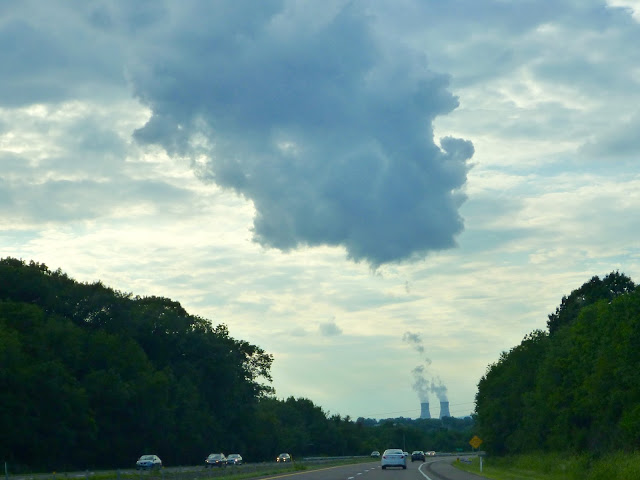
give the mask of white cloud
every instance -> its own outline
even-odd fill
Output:
[[[621,8],[630,14],[635,20],[635,21],[640,22],[640,1],[636,0],[607,0],[607,4],[613,7]]]
[[[17,47],[0,53],[0,255],[40,261],[81,281],[100,281],[122,291],[175,298],[190,312],[229,326],[232,335],[256,344],[275,355],[274,382],[278,396],[306,396],[333,413],[356,416],[419,416],[419,404],[410,372],[418,360],[401,337],[408,330],[422,337],[432,373],[447,385],[452,414],[470,414],[477,382],[487,366],[534,329],[542,327],[563,296],[594,276],[618,270],[640,282],[640,250],[637,244],[640,181],[636,166],[639,91],[638,50],[640,27],[628,11],[600,1],[516,2],[461,0],[449,2],[336,2],[320,7],[294,2],[104,2],[70,6],[64,2],[18,2],[1,6],[0,37]],[[391,388],[380,389],[379,378],[394,378]]]

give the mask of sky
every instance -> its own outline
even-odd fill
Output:
[[[490,365],[534,330],[543,329],[563,297],[593,277],[619,271],[640,283],[640,0],[377,0],[53,1],[6,0],[0,3],[0,162],[0,256],[40,262],[81,282],[97,282],[139,296],[163,296],[179,302],[190,313],[228,326],[231,336],[258,345],[273,356],[272,383],[278,398],[308,398],[330,415],[372,418],[419,417],[423,400],[429,402],[431,417],[439,416],[439,401],[448,400],[451,416],[471,415],[478,383]]]

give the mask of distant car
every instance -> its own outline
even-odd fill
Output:
[[[276,461],[279,463],[285,463],[293,461],[290,455],[291,454],[286,453],[280,453],[276,459]]]
[[[436,454],[436,452],[434,451],[427,451],[426,454],[426,456],[435,456]]]
[[[162,467],[162,462],[160,458],[156,455],[143,455],[136,461],[136,470],[148,470],[160,468]]]
[[[407,456],[403,450],[399,449],[388,449],[383,452],[381,459],[381,468],[385,469],[388,467],[400,467],[404,469],[408,468],[406,462]]]
[[[229,454],[227,457],[227,464],[230,465],[240,465],[243,463],[243,459],[241,455],[237,454],[233,453],[235,454]]]
[[[379,458],[380,456],[380,452],[376,450],[372,451],[370,456],[374,458]]]
[[[413,451],[411,455],[411,461],[425,461],[426,456],[424,451],[419,451],[415,450],[417,451]]]
[[[214,467],[226,467],[227,463],[227,459],[223,453],[211,453],[205,460],[205,468]]]

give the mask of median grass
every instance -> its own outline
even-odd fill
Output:
[[[480,465],[479,458],[473,458],[470,464],[454,460],[454,466],[463,470],[481,475],[487,478],[496,480],[640,480],[640,453],[625,453],[621,452],[597,457],[587,455],[551,454],[522,455],[503,457],[484,457],[482,473],[480,473]]]
[[[241,466],[230,466],[225,468],[173,467],[147,471],[87,471],[83,474],[71,474],[63,472],[55,472],[51,474],[41,474],[21,475],[21,480],[225,480],[229,479],[236,480],[246,480],[280,475],[300,471],[313,470],[349,464],[377,462],[380,461],[367,457],[351,457],[338,459],[324,458],[296,461],[290,463],[278,464],[273,462],[259,463],[248,463]]]

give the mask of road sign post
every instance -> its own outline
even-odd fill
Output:
[[[469,442],[470,445],[477,450],[479,447],[483,442],[479,437],[474,435],[474,436]],[[480,472],[482,472],[483,468],[483,457],[484,456],[480,455],[480,461],[479,459],[480,468]]]

